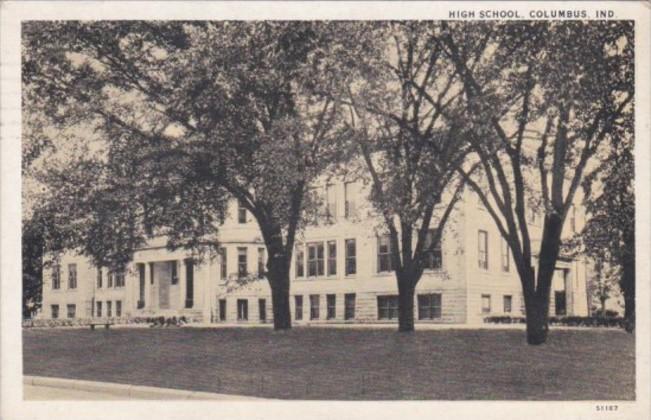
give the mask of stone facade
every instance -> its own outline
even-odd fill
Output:
[[[156,238],[135,253],[132,263],[124,274],[124,284],[116,283],[114,274],[109,286],[109,273],[103,268],[101,284],[98,271],[84,258],[69,252],[59,257],[60,287],[54,289],[51,269],[44,276],[43,304],[40,318],[53,318],[54,305],[58,305],[58,318],[67,318],[69,305],[75,305],[75,318],[107,317],[110,304],[112,317],[182,316],[214,323],[272,323],[272,313],[270,289],[263,273],[266,260],[266,251],[255,221],[234,202],[230,206],[229,217],[220,228],[221,253],[198,264],[189,262],[186,251],[167,251],[164,238]],[[378,253],[382,227],[367,204],[361,201],[365,187],[361,184],[330,184],[325,196],[325,215],[314,225],[310,225],[298,234],[291,272],[291,307],[293,322],[297,324],[336,323],[373,323],[396,322],[395,299],[397,288],[394,272],[384,271]],[[520,282],[510,255],[505,255],[503,240],[489,215],[473,193],[467,192],[456,206],[442,236],[440,267],[426,270],[416,288],[415,307],[415,322],[462,324],[479,324],[486,316],[497,315],[523,316],[524,311]],[[551,298],[551,315],[587,315],[586,276],[585,262],[578,260],[559,260]],[[566,224],[567,236],[580,227],[581,217],[573,212]],[[540,236],[541,220],[531,214],[530,225],[532,237]],[[77,287],[69,287],[69,267],[72,263],[77,274]],[[242,284],[234,280],[242,275],[251,280]]]

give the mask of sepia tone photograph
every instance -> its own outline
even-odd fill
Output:
[[[281,20],[50,20],[25,20],[20,23],[21,213],[22,297],[21,307],[22,387],[24,401],[185,400],[258,401],[636,401],[636,157],[636,21],[626,19],[448,20]],[[593,412],[618,410],[616,405],[595,406]]]

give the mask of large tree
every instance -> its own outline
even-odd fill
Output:
[[[455,116],[462,97],[456,69],[445,56],[444,52],[434,41],[432,36],[435,26],[430,22],[383,22],[373,25],[374,48],[359,60],[358,67],[362,77],[348,88],[347,102],[352,110],[348,121],[355,134],[352,138],[354,154],[360,160],[371,183],[370,202],[379,215],[389,240],[384,246],[390,250],[390,269],[395,272],[399,299],[399,331],[413,331],[415,289],[426,268],[440,268],[440,243],[443,230],[458,198],[463,184],[456,177],[456,168],[463,163],[467,150],[459,120]]]
[[[510,22],[444,23],[436,40],[456,67],[463,82],[466,101],[469,135],[475,161],[481,164],[481,177],[471,177],[461,168],[461,172],[484,204],[510,248],[521,282],[525,301],[528,344],[541,344],[547,340],[550,287],[561,246],[563,225],[584,175],[597,164],[599,149],[633,118],[632,104],[634,91],[633,24],[625,21],[557,22]],[[532,237],[528,216],[530,208],[540,208],[545,213],[540,237]]]
[[[624,315],[627,331],[633,331],[635,326],[635,214],[633,132],[632,120],[612,140],[605,151],[600,166],[584,181],[585,203],[589,220],[581,233],[581,241],[584,252],[596,259],[602,260],[616,271],[619,278],[618,284],[624,298]]]
[[[223,218],[227,199],[234,196],[256,219],[268,252],[267,277],[271,288],[275,329],[291,327],[289,304],[289,271],[296,232],[301,226],[303,212],[310,203],[306,192],[319,173],[338,156],[339,110],[331,95],[332,86],[346,76],[345,65],[353,62],[359,43],[341,33],[342,27],[318,22],[132,22],[74,22],[26,23],[23,29],[23,80],[30,93],[25,106],[39,109],[59,126],[83,126],[99,134],[106,146],[48,172],[46,178],[55,199],[48,204],[56,226],[67,231],[65,246],[75,245],[101,265],[125,265],[133,251],[155,232],[166,234],[172,247],[185,245],[195,248],[215,242],[219,223]]]

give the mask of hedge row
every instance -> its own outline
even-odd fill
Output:
[[[159,316],[159,317],[141,317],[127,317],[95,318],[54,319],[33,319],[23,320],[22,325],[25,328],[32,328],[78,327],[87,326],[94,322],[106,322],[112,324],[126,325],[133,324],[148,324],[153,327],[158,326],[180,326],[189,323],[201,322],[201,318],[197,317],[191,317],[181,316],[177,318],[176,316],[170,317]]]
[[[625,320],[621,317],[584,316],[566,316],[562,317],[549,317],[549,325],[578,326],[592,327],[596,326],[603,327],[625,327]],[[526,323],[526,319],[523,317],[499,316],[490,316],[484,318],[484,323],[509,324]]]

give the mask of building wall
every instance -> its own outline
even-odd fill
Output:
[[[220,256],[205,255],[201,263],[195,265],[192,307],[186,307],[187,283],[184,260],[190,256],[186,250],[169,251],[165,247],[165,237],[154,238],[144,247],[135,252],[133,264],[128,267],[125,288],[106,288],[106,273],[103,288],[96,288],[96,269],[82,258],[69,253],[62,257],[62,289],[54,292],[48,285],[49,277],[44,278],[44,317],[50,317],[49,304],[59,303],[61,314],[65,315],[65,304],[77,304],[77,317],[90,316],[90,302],[122,300],[124,316],[177,316],[186,315],[206,321],[220,322],[219,300],[226,300],[226,322],[260,322],[259,309],[260,298],[265,300],[265,322],[272,322],[273,316],[270,289],[266,278],[259,278],[259,251],[264,245],[257,224],[249,213],[242,221],[237,202],[233,200],[229,206],[228,217],[219,230],[220,244],[226,255],[224,268]],[[298,233],[295,243],[304,250],[304,276],[297,276],[296,251],[290,268],[292,317],[297,324],[348,322],[398,322],[378,318],[378,296],[398,295],[394,272],[378,272],[378,237],[385,234],[383,225],[363,199],[369,187],[359,183],[352,188],[336,182],[330,191],[329,220],[322,217]],[[482,324],[484,317],[492,315],[524,316],[524,305],[519,278],[511,256],[507,272],[501,266],[501,237],[491,217],[474,194],[467,191],[455,208],[442,236],[442,268],[433,270],[426,270],[416,288],[415,317],[418,321],[418,294],[441,294],[441,317],[421,322]],[[559,260],[558,268],[568,270],[566,282],[568,314],[587,315],[587,302],[585,284],[585,263]],[[308,276],[308,252],[305,245],[322,242],[324,249],[324,275]],[[356,273],[345,275],[345,242],[354,238],[356,245]],[[488,234],[488,268],[479,267],[478,233],[480,229]],[[67,279],[66,264],[74,261],[78,263],[78,289],[66,291]],[[145,308],[138,308],[139,291],[139,264],[145,264]],[[345,294],[355,294],[355,316],[353,320],[344,319]],[[248,282],[238,282],[239,250],[245,250]],[[328,242],[336,243],[336,274],[328,274]],[[310,295],[319,295],[320,319],[310,320]],[[295,299],[297,295],[303,296],[303,320],[295,320]],[[539,217],[529,221],[532,238],[539,237],[542,221]],[[160,286],[169,287],[169,304],[167,308],[160,308]],[[327,295],[335,295],[335,317],[327,319]],[[247,300],[247,320],[238,320],[238,300]],[[171,270],[169,264],[172,260],[177,264],[178,284],[170,284]],[[482,295],[490,296],[490,311],[483,312]],[[504,296],[511,296],[511,312],[505,312]],[[444,209],[440,208],[435,213],[433,225]],[[152,266],[154,270],[154,283],[150,282]]]

